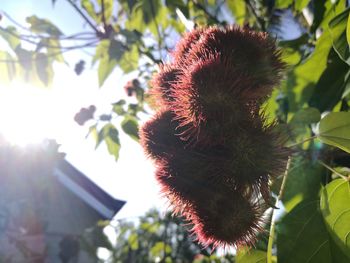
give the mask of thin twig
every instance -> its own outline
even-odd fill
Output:
[[[311,137],[309,137],[301,141],[287,146],[288,147],[294,147],[302,144],[308,141],[310,141],[318,137],[319,136],[315,135]]]
[[[72,6],[80,15],[87,23],[95,32],[98,36],[102,33],[96,28],[96,27],[90,20],[81,10],[72,0],[67,0],[65,1],[69,2]]]
[[[272,263],[272,251],[275,233],[275,219],[276,215],[275,213],[275,209],[273,209],[272,214],[270,231],[268,243],[267,254],[267,263]],[[278,197],[277,195],[275,206],[277,207],[279,202],[282,198],[283,196],[286,183],[288,175],[289,168],[291,163],[291,157],[289,157],[287,163],[283,178],[279,193]]]
[[[95,42],[90,42],[83,45],[75,46],[73,46],[59,52],[55,52],[51,54],[45,58],[40,58],[32,59],[34,58],[18,60],[6,59],[0,59],[0,63],[21,63],[31,61],[39,61],[43,59],[45,59],[49,57],[54,57],[62,54],[76,49],[89,47],[93,47],[99,42],[97,41],[93,41]]]
[[[105,14],[105,1],[103,0],[101,0],[101,4],[102,20],[103,26],[106,30],[107,26]]]
[[[4,28],[0,27],[0,30],[7,33],[8,34],[15,37],[19,39],[27,42],[34,45],[38,45],[40,43],[30,39],[24,38],[20,35],[18,35],[15,33]],[[81,47],[81,45],[69,46],[64,46],[54,45],[50,45],[42,43],[42,46],[47,48],[58,49],[63,49],[61,50],[70,49],[74,49],[77,47]],[[95,40],[91,42],[95,42],[99,40],[96,37],[89,40]],[[92,43],[90,42],[86,44],[89,45],[87,44]],[[84,43],[83,47],[85,45]],[[47,37],[46,39],[48,39]]]
[[[259,27],[262,31],[266,31],[266,28],[264,20],[256,13],[255,9],[251,3],[250,0],[247,0],[245,1],[252,14],[253,14],[256,20]]]
[[[319,160],[318,161],[319,163],[326,168],[332,172],[337,175],[341,178],[347,181],[349,181],[350,179],[350,177],[347,177],[341,174],[335,170],[331,167],[324,163],[323,161]]]

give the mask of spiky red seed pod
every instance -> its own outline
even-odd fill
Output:
[[[199,27],[197,28],[184,34],[182,38],[177,44],[174,51],[171,54],[174,60],[174,64],[178,65],[182,67],[183,65],[182,63],[186,60],[187,56],[190,52],[191,50],[197,43],[203,34],[205,34],[206,30],[207,29]]]
[[[151,86],[150,95],[153,96],[155,103],[158,107],[165,108],[169,108],[169,106],[175,99],[173,94],[174,90],[174,87],[182,73],[182,71],[173,65],[164,64],[160,66],[160,69],[158,73],[154,75],[151,81]]]
[[[144,150],[147,156],[154,160],[161,160],[166,157],[169,157],[175,154],[175,152],[185,147],[185,143],[176,135],[177,125],[178,127],[178,122],[173,120],[174,114],[170,111],[161,111],[156,114],[152,119],[147,122],[140,128],[139,133],[140,139],[140,143]]]
[[[219,145],[199,145],[188,147],[186,145],[169,143],[168,154],[162,156],[162,161],[158,166],[156,177],[158,181],[162,186],[162,192],[171,193],[189,201],[196,199],[197,191],[193,191],[198,185],[221,191],[217,187],[223,185],[248,197],[253,196],[257,197],[261,194],[264,199],[269,203],[269,182],[271,178],[274,178],[283,173],[290,151],[282,145],[280,137],[277,133],[273,132],[273,126],[262,127],[246,125],[242,130],[232,131],[233,136],[228,138],[225,144]],[[169,136],[168,141],[172,142],[171,136],[177,137],[174,133],[169,131],[167,136]],[[156,138],[150,140],[157,140]]]
[[[210,196],[208,196],[206,200],[201,200],[201,202],[195,203],[186,211],[186,216],[194,226],[192,230],[196,235],[199,242],[205,246],[213,245],[213,247],[221,247],[225,248],[232,247],[238,247],[248,245],[250,246],[254,244],[258,233],[262,231],[263,217],[264,208],[253,200],[250,200],[236,192],[223,190]]]
[[[191,65],[199,61],[204,61],[213,56],[218,56],[222,59],[228,60],[230,65],[235,65],[234,70],[240,70],[240,72],[250,78],[255,85],[270,85],[270,90],[261,91],[261,97],[266,97],[270,93],[272,88],[280,82],[281,78],[281,74],[285,67],[285,63],[281,60],[281,52],[276,46],[275,41],[269,38],[268,34],[263,32],[258,32],[245,28],[234,26],[221,28],[216,26],[207,28],[195,45],[191,45],[191,49],[181,62],[185,66]]]

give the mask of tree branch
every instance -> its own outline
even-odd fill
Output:
[[[255,18],[260,29],[260,30],[265,31],[266,31],[265,21],[256,13],[255,9],[251,3],[250,0],[245,0],[246,3],[251,12]]]
[[[195,0],[191,0],[191,1],[194,5],[196,7],[201,10],[212,20],[216,23],[218,24],[222,24],[222,22],[218,20],[216,16],[212,15],[211,13],[207,11],[205,7],[196,1]]]
[[[99,35],[100,37],[101,33],[96,27],[89,19],[81,10],[72,0],[65,0],[72,5],[72,6],[80,15],[87,23],[95,32],[98,37]]]

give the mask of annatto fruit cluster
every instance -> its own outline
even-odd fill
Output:
[[[281,54],[275,43],[266,33],[258,32],[245,28],[231,26],[225,27],[214,27],[198,28],[188,33],[180,40],[172,54],[172,61],[160,66],[159,72],[153,77],[151,93],[158,107],[158,113],[140,129],[141,143],[146,153],[156,164],[156,179],[160,184],[162,193],[168,200],[175,214],[184,216],[191,224],[199,242],[206,246],[236,247],[253,244],[257,235],[262,229],[263,213],[269,205],[270,196],[269,181],[283,173],[290,151],[283,146],[284,140],[280,133],[275,131],[275,122],[268,125],[261,107],[273,90],[280,82],[285,65],[281,59]]]

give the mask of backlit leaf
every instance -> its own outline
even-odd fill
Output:
[[[323,142],[339,148],[350,153],[350,112],[332,112],[325,116],[320,122],[318,138]]]
[[[244,0],[235,0],[231,1],[228,1],[227,4],[229,8],[232,12],[235,18],[237,24],[242,25],[244,24],[246,13],[246,4]]]
[[[121,126],[124,132],[130,136],[133,139],[137,141],[138,141],[139,138],[138,133],[138,126],[137,119],[131,116],[126,116],[122,122],[121,121]]]
[[[236,263],[266,263],[267,257],[267,253],[268,252],[259,250],[253,249],[239,249],[236,256]]]
[[[30,29],[35,33],[44,33],[57,37],[63,35],[63,34],[53,23],[46,19],[41,19],[34,15],[31,16],[26,18],[27,23],[31,24],[30,25]]]
[[[328,184],[324,188],[321,193],[321,198],[320,203],[321,211],[329,231],[334,240],[337,245],[347,256],[350,262],[350,186],[349,182],[342,179],[337,179]]]
[[[330,245],[328,233],[323,221],[321,213],[318,206],[320,200],[316,199],[314,200],[306,200],[297,205],[293,210],[286,214],[278,225],[277,232],[277,253],[278,263],[331,263],[332,261]]]

